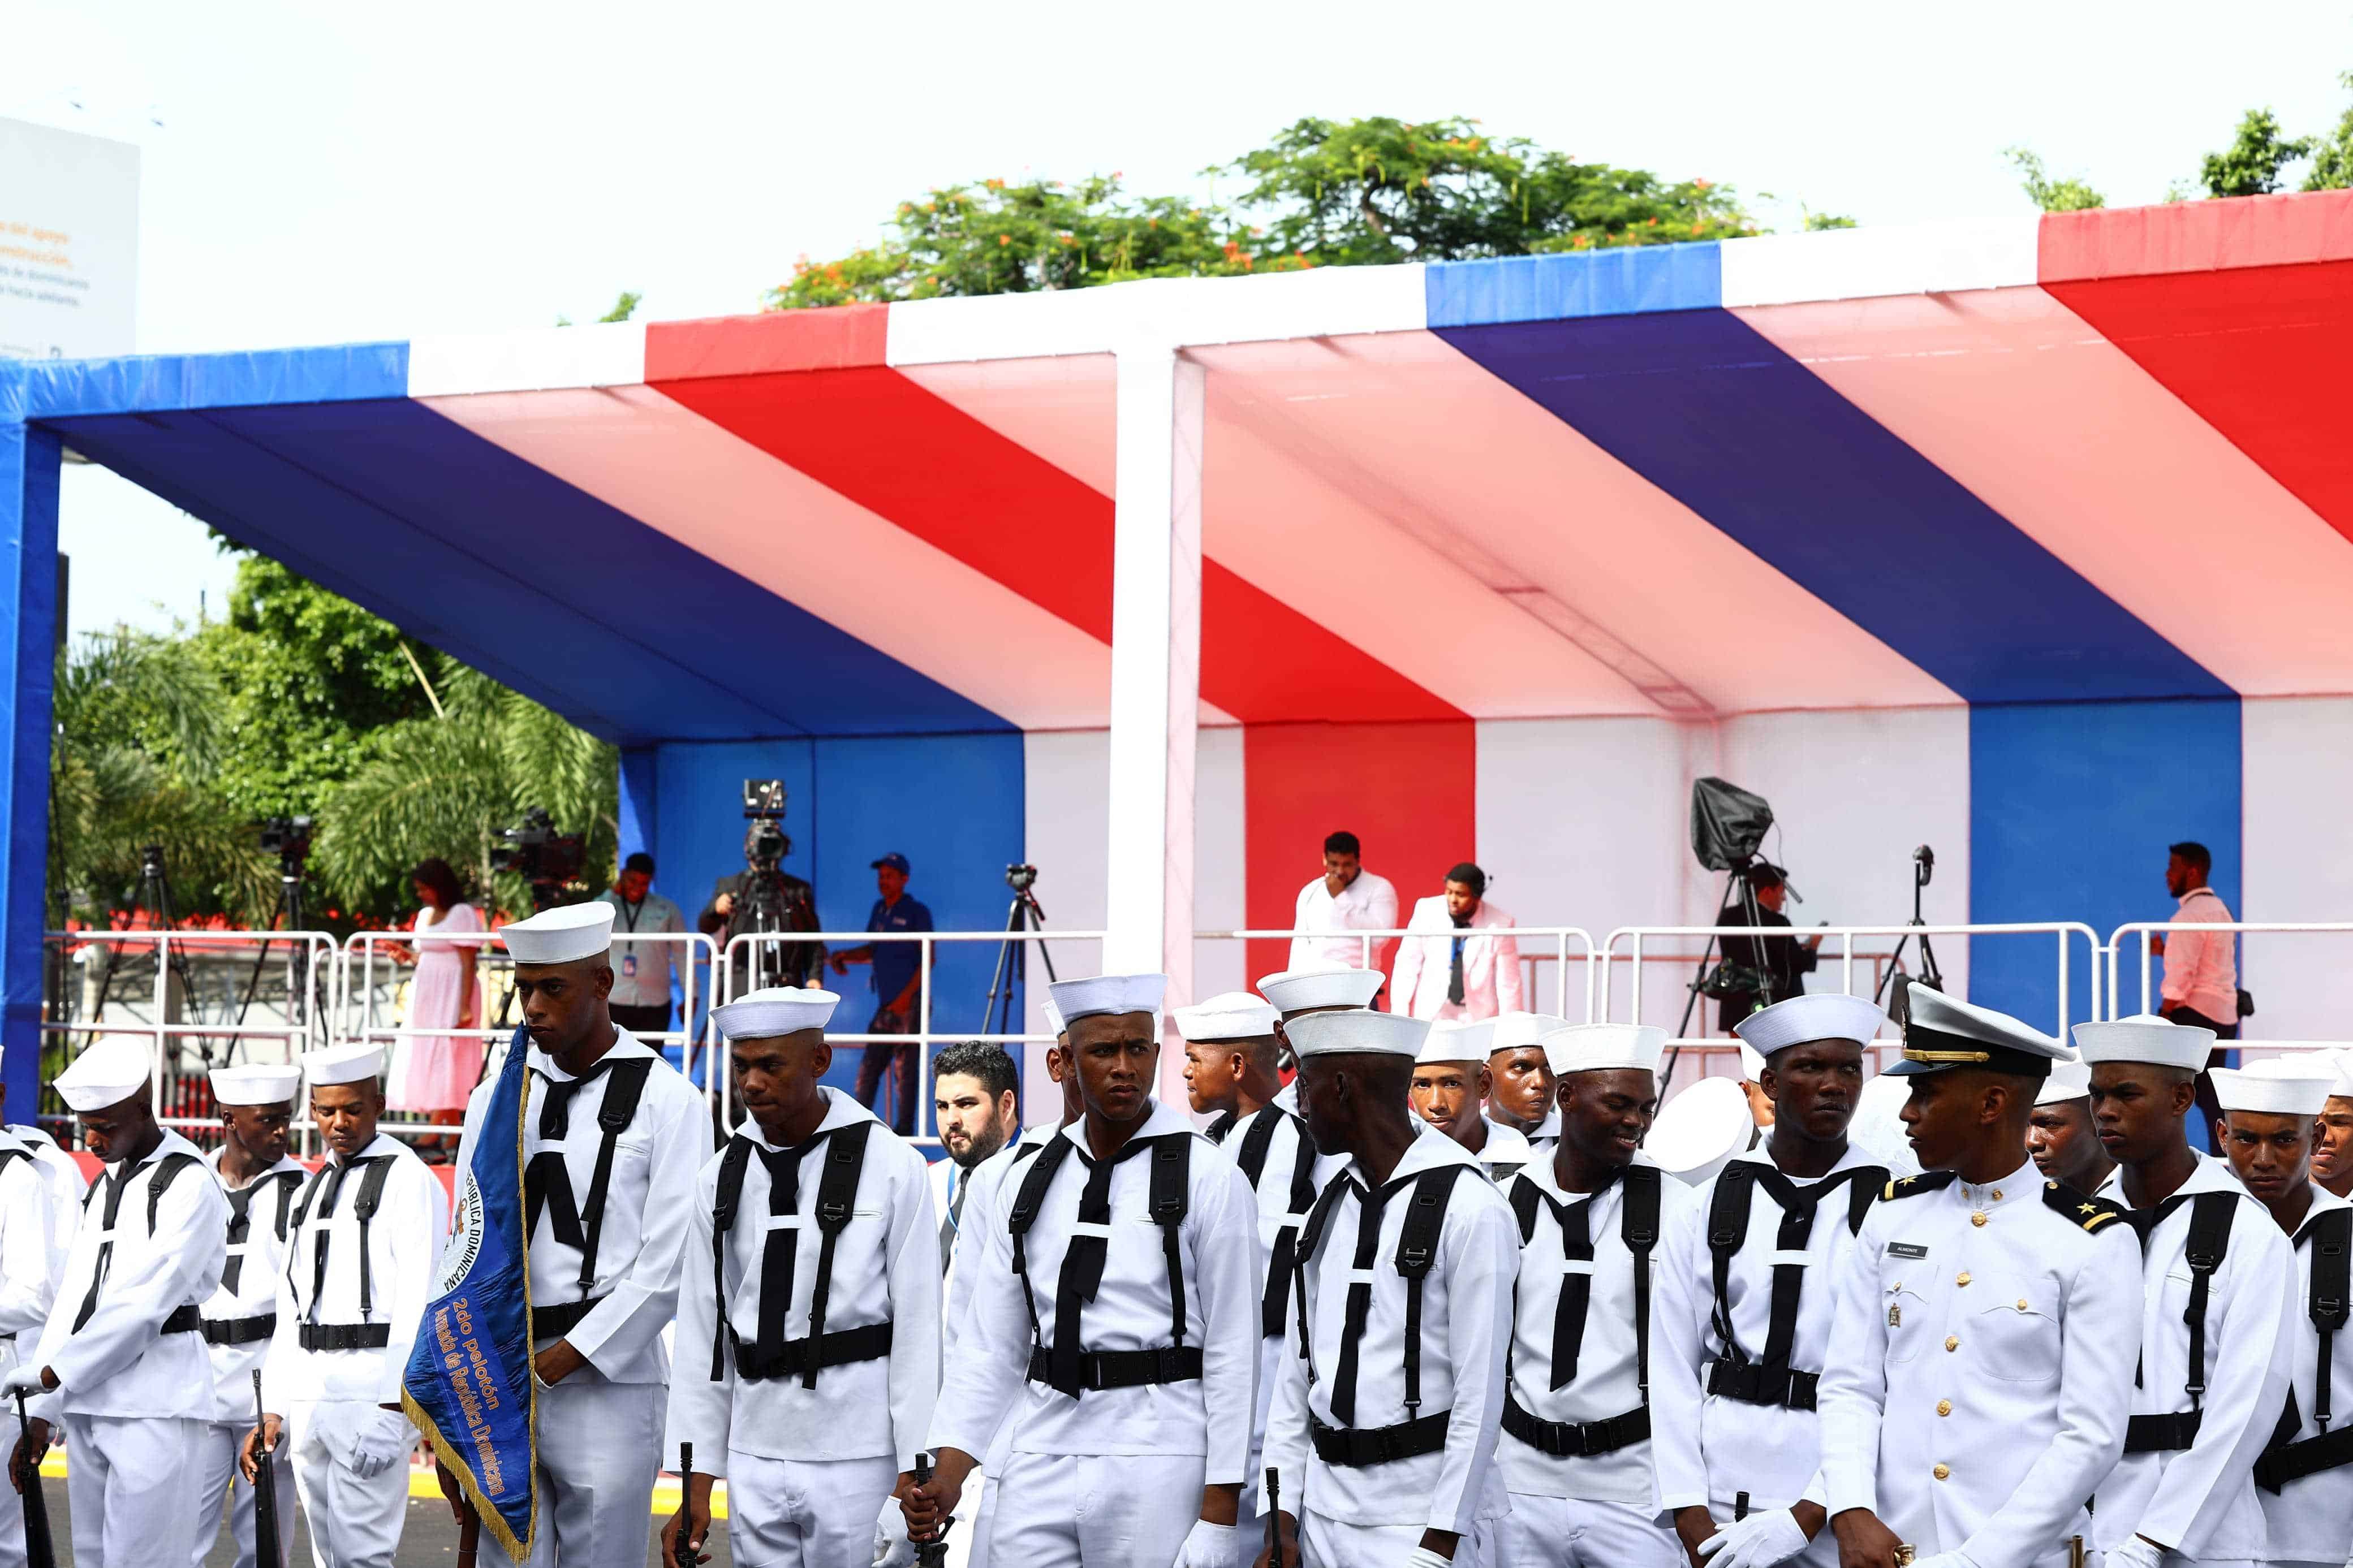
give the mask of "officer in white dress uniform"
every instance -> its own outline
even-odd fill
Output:
[[[410,1349],[437,1276],[436,1262],[448,1226],[448,1201],[440,1183],[407,1145],[376,1129],[384,1106],[382,1047],[345,1044],[302,1056],[311,1114],[326,1145],[326,1159],[298,1193],[278,1294],[278,1321],[264,1367],[267,1415],[261,1436],[274,1448],[284,1431],[316,1561],[323,1568],[390,1568],[400,1537],[408,1493],[407,1462],[418,1436],[399,1405]],[[248,1440],[241,1463],[250,1472],[255,1453]]]
[[[2090,1100],[2096,1127],[2119,1167],[2099,1195],[2133,1210],[2127,1217],[2141,1240],[2144,1297],[2141,1363],[2122,1458],[2097,1493],[2098,1542],[2111,1568],[2154,1568],[2159,1560],[2253,1564],[2265,1556],[2265,1525],[2252,1472],[2284,1407],[2300,1303],[2295,1299],[2292,1248],[2277,1225],[2232,1173],[2227,1161],[2191,1150],[2184,1131],[2196,1079],[2214,1042],[2211,1031],[2151,1017],[2075,1026],[2075,1040],[2092,1071]]]
[[[1546,1037],[1562,1112],[1563,1138],[1553,1157],[1524,1165],[1502,1188],[1518,1226],[1520,1247],[1514,1331],[1497,1460],[1510,1495],[1510,1514],[1481,1524],[1481,1557],[1487,1563],[1592,1568],[1679,1568],[1683,1554],[1654,1501],[1651,1389],[1655,1344],[1657,1255],[1662,1236],[1690,1228],[1696,1195],[1639,1154],[1658,1103],[1656,1068],[1667,1032],[1647,1025],[1594,1024],[1564,1027]]]
[[[1522,1134],[1535,1156],[1548,1153],[1560,1141],[1560,1116],[1556,1079],[1542,1043],[1545,1037],[1569,1026],[1567,1017],[1515,1010],[1499,1015],[1492,1021],[1487,1064],[1490,1084],[1485,1110],[1486,1121]]]
[[[52,1308],[68,1246],[60,1232],[47,1175],[31,1148],[6,1130],[0,1130],[0,1373],[18,1364],[20,1348],[30,1351]],[[0,1568],[21,1568],[26,1561],[22,1510],[14,1499],[0,1493]],[[47,1424],[42,1422],[36,1434],[38,1447],[47,1447]],[[0,1442],[3,1448],[16,1440]]]
[[[2353,1249],[2353,1205],[2310,1181],[2315,1126],[2335,1083],[2331,1064],[2300,1056],[2256,1062],[2244,1069],[2209,1068],[2224,1120],[2224,1148],[2234,1173],[2292,1241],[2297,1275],[2295,1342],[2289,1352],[2290,1398],[2253,1472],[2266,1523],[2266,1562],[2277,1565],[2340,1565],[2353,1559],[2353,1424],[2344,1421],[2342,1405],[2353,1397],[2353,1333],[2345,1332]]]
[[[1658,1338],[1652,1358],[1653,1453],[1660,1508],[1671,1512],[1683,1547],[1719,1568],[1757,1568],[1800,1556],[1809,1568],[1835,1568],[1836,1542],[1829,1532],[1820,1471],[1819,1379],[1831,1356],[1837,1273],[1849,1261],[1864,1217],[1891,1178],[1846,1138],[1863,1079],[1864,1043],[1875,1039],[1886,1018],[1869,999],[1825,992],[1789,998],[1753,1013],[1736,1026],[1746,1049],[1757,1051],[1772,1118],[1769,1139],[1736,1157],[1695,1193],[1694,1223],[1669,1231],[1661,1254]]]
[[[1258,1219],[1261,1340],[1258,1388],[1247,1477],[1261,1475],[1265,1421],[1280,1367],[1297,1237],[1316,1195],[1345,1164],[1345,1156],[1319,1153],[1296,1107],[1295,1096],[1285,1091],[1276,1071],[1278,1011],[1273,1005],[1246,993],[1229,993],[1172,1012],[1187,1045],[1187,1080],[1194,1111],[1219,1114],[1207,1133],[1253,1189]],[[1245,1485],[1239,1521],[1246,1535],[1259,1529],[1255,1486]]]
[[[1418,1114],[1469,1151],[1493,1181],[1503,1181],[1535,1157],[1526,1139],[1515,1129],[1490,1119],[1482,1109],[1490,1081],[1487,1061],[1495,1019],[1474,1021],[1440,1021],[1431,1025],[1418,1057],[1410,1086],[1410,1102]]]
[[[82,1568],[125,1568],[185,1563],[193,1552],[201,1432],[212,1411],[213,1385],[201,1328],[201,1306],[219,1283],[228,1207],[192,1143],[155,1123],[151,1106],[152,1061],[143,1043],[119,1035],[94,1043],[58,1077],[54,1087],[79,1118],[86,1144],[107,1166],[91,1193],[37,1344],[6,1376],[5,1387],[47,1389],[33,1414],[63,1419],[70,1458],[69,1486],[75,1563]]]
[[[710,1118],[701,1093],[659,1053],[611,1021],[613,905],[601,901],[549,909],[497,932],[515,960],[515,994],[530,1039],[522,1123],[523,1194],[529,1245],[541,1521],[530,1563],[568,1568],[643,1568],[671,1367],[662,1342],[681,1290],[682,1250],[697,1173],[711,1154]],[[457,1169],[469,1171],[495,1082],[487,1077],[470,1100]],[[444,1494],[457,1497],[457,1479],[442,1468]],[[509,1561],[495,1542],[485,1552],[493,1562]]]
[[[1519,1240],[1511,1212],[1466,1149],[1412,1113],[1404,1100],[1428,1025],[1396,1014],[1331,1012],[1285,1021],[1300,1066],[1300,1105],[1319,1148],[1349,1155],[1347,1169],[1325,1187],[1302,1236],[1282,1373],[1269,1418],[1264,1456],[1269,1478],[1280,1477],[1284,1562],[1324,1568],[1472,1568],[1479,1560],[1473,1531],[1509,1508],[1494,1454],[1503,1410]]]
[[[820,1084],[833,1059],[823,1031],[840,998],[824,991],[769,986],[714,1010],[747,1120],[698,1173],[687,1253],[703,1272],[681,1288],[665,1462],[677,1468],[682,1443],[694,1446],[694,1489],[662,1531],[665,1554],[682,1530],[699,1550],[709,1530],[712,1481],[729,1480],[729,1544],[737,1561],[761,1568],[839,1568],[870,1561],[883,1500],[908,1487],[938,1391],[942,1317],[937,1230],[923,1158],[850,1096]]]
[[[76,1162],[48,1132],[30,1122],[0,1125],[0,1131],[16,1139],[32,1153],[52,1193],[56,1214],[56,1245],[61,1252],[69,1247],[79,1222],[81,1202],[88,1186]],[[5,1085],[0,1085],[0,1107],[5,1107]],[[5,1066],[5,1050],[0,1050],[0,1066]]]
[[[287,1155],[301,1075],[295,1066],[248,1064],[211,1069],[210,1085],[224,1124],[224,1145],[205,1157],[229,1208],[225,1266],[218,1288],[204,1307],[203,1332],[210,1358],[215,1400],[202,1440],[201,1484],[193,1500],[200,1511],[192,1568],[203,1568],[222,1523],[224,1499],[239,1568],[254,1568],[256,1523],[253,1489],[237,1464],[242,1441],[258,1414],[252,1373],[261,1365],[275,1332],[279,1282],[295,1197],[310,1173]],[[296,1489],[289,1458],[282,1448],[273,1458],[279,1537],[281,1544],[293,1542]]]
[[[2084,1502],[2107,1477],[2121,1447],[2139,1331],[2132,1229],[2111,1206],[2040,1177],[2022,1150],[2035,1087],[2067,1047],[2010,1017],[1913,985],[1897,993],[1905,1056],[1880,1076],[1910,1085],[1903,1117],[1925,1174],[1894,1181],[1870,1213],[1840,1274],[1832,1335],[1819,1392],[1824,1492],[1843,1568],[1893,1568],[1905,1545],[1917,1552],[1915,1568],[2059,1568],[2078,1560],[2090,1526]]]
[[[989,1546],[992,1560],[1050,1568],[1071,1565],[1229,1568],[1243,1555],[1236,1521],[1254,1405],[1260,1306],[1252,1197],[1245,1182],[1179,1112],[1151,1099],[1164,975],[1112,975],[1053,985],[1085,1111],[1006,1179],[987,1253],[975,1270],[973,1303],[933,1426],[939,1472],[909,1503],[910,1535],[921,1537],[952,1509],[1008,1407],[1016,1413]]]

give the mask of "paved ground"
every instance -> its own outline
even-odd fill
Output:
[[[395,1561],[398,1568],[448,1568],[456,1563],[457,1531],[445,1503],[417,1500],[410,1502],[399,1552]],[[59,1548],[59,1568],[69,1568],[74,1562],[70,1550],[70,1527],[64,1481],[52,1479],[45,1483],[50,1518]],[[295,1542],[291,1543],[284,1568],[316,1568],[307,1538],[307,1523],[298,1522]],[[206,1563],[206,1568],[235,1568],[235,1550],[227,1530],[223,1530]],[[723,1521],[714,1529],[709,1546],[712,1568],[732,1568],[732,1556],[727,1550]],[[653,1546],[649,1531],[648,1568],[663,1568]],[[497,1560],[487,1551],[481,1559],[485,1568]],[[17,1500],[0,1489],[11,1504]]]

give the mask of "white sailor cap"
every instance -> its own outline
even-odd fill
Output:
[[[1767,1058],[1786,1047],[1819,1040],[1849,1040],[1868,1045],[1888,1020],[1882,1009],[1869,999],[1839,993],[1819,993],[1794,996],[1756,1011],[1733,1026],[1741,1040]]]
[[[2089,1097],[2090,1067],[2087,1062],[2078,1059],[2055,1062],[2049,1076],[2038,1091],[2034,1103],[2039,1107]]]
[[[1417,1065],[1472,1061],[1483,1065],[1491,1052],[1490,1043],[1495,1029],[1494,1020],[1441,1020],[1430,1024],[1417,1056]]]
[[[94,1112],[128,1100],[148,1084],[153,1067],[146,1043],[129,1036],[107,1036],[90,1045],[58,1075],[52,1084],[69,1108],[76,1112]]]
[[[302,1070],[296,1065],[244,1064],[213,1068],[208,1076],[215,1102],[221,1106],[254,1106],[275,1105],[292,1101],[299,1090]]]
[[[1755,1047],[1742,1040],[1739,1047],[1744,1079],[1748,1082],[1761,1085],[1761,1079],[1767,1066],[1766,1056]]]
[[[1168,983],[1165,973],[1120,974],[1053,982],[1050,991],[1066,1027],[1088,1016],[1146,1014],[1157,1018]]]
[[[1921,1170],[1900,1116],[1910,1092],[1906,1077],[1883,1071],[1866,1080],[1857,1096],[1855,1110],[1848,1128],[1849,1142],[1898,1178],[1920,1173]]]
[[[2195,1072],[2204,1068],[2218,1037],[2213,1030],[2197,1026],[2177,1025],[2158,1016],[2143,1014],[2106,1022],[2089,1022],[2073,1026],[2073,1036],[2083,1060],[2088,1063],[2116,1062],[2148,1063]]]
[[[2331,1090],[2331,1098],[2340,1097],[2353,1099],[2353,1048],[2340,1048],[2327,1054],[2335,1070],[2336,1076]]]
[[[385,1067],[385,1052],[382,1047],[366,1044],[343,1044],[304,1054],[300,1058],[301,1070],[311,1088],[380,1079]]]
[[[1902,1059],[1883,1070],[1899,1078],[1968,1067],[2016,1076],[2038,1079],[2047,1076],[2053,1062],[2071,1058],[2066,1045],[2005,1014],[1957,1000],[1929,987],[1898,978],[1895,1013],[1902,1025],[1905,1047]]]
[[[824,1030],[841,998],[835,993],[795,987],[764,987],[712,1010],[712,1019],[726,1040],[777,1038],[807,1030]]]
[[[1525,1012],[1510,1012],[1498,1015],[1493,1021],[1493,1031],[1489,1043],[1489,1055],[1541,1046],[1545,1036],[1568,1026],[1568,1019],[1556,1016]]]
[[[1255,984],[1259,994],[1286,1017],[1315,1008],[1367,1008],[1385,981],[1380,971],[1332,965],[1283,971],[1261,977]]]
[[[1669,1033],[1661,1026],[1599,1023],[1569,1026],[1548,1034],[1543,1041],[1550,1068],[1556,1075],[1600,1070],[1641,1070],[1655,1074]]]
[[[1747,1101],[1736,1080],[1723,1077],[1703,1078],[1674,1095],[1659,1111],[1641,1147],[1655,1163],[1689,1184],[1699,1185],[1714,1178],[1733,1157],[1750,1146],[1757,1131]]]
[[[1256,995],[1244,992],[1223,993],[1197,1005],[1172,1009],[1172,1016],[1182,1037],[1188,1041],[1209,1042],[1253,1040],[1272,1037],[1278,1010]]]
[[[1345,1054],[1378,1054],[1417,1058],[1430,1025],[1405,1015],[1358,1009],[1345,1009],[1313,1014],[1285,1022],[1286,1035],[1297,1057]]]
[[[615,913],[613,906],[599,900],[553,908],[500,928],[497,933],[517,964],[557,964],[592,958],[609,951]]]
[[[2316,1116],[2326,1108],[2336,1077],[2319,1061],[2309,1064],[2292,1058],[2257,1060],[2240,1069],[2215,1068],[2207,1070],[2222,1111],[2242,1111],[2274,1114]]]
[[[1059,1037],[1066,1033],[1066,1026],[1059,1010],[1050,996],[1041,1000],[1040,1005],[1049,1033]]]

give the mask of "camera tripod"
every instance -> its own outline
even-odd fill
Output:
[[[755,861],[748,867],[737,895],[738,902],[730,929],[731,935],[811,931],[818,929],[808,898],[786,887],[785,874],[775,862]],[[754,943],[748,955],[749,989],[799,984],[817,973],[824,955],[818,944]]]
[[[1675,1032],[1675,1038],[1687,1037],[1693,1012],[1711,985],[1725,978],[1726,969],[1737,970],[1741,967],[1722,963],[1712,974],[1708,966],[1718,943],[1718,934],[1712,930],[1688,984],[1686,1005]],[[1718,910],[1729,906],[1736,889],[1743,923],[1752,928],[1762,927],[1761,910],[1746,874],[1754,858],[1745,858],[1730,868],[1725,891],[1718,902]],[[1659,1081],[1663,1084],[1671,1078],[1680,1056],[1680,1047],[1670,1052],[1660,1069]]]
[[[286,959],[287,1016],[290,1026],[298,1029],[325,1017],[326,1009],[320,993],[322,978],[312,966],[303,979],[306,943],[297,935],[290,938]],[[281,849],[280,860],[280,898],[269,930],[297,933],[305,930],[306,917],[303,897],[304,857],[305,850]],[[235,1015],[235,1022],[241,1026],[257,994],[275,940],[264,939]],[[229,1054],[235,1055],[236,1041],[232,1039]]]
[[[174,927],[175,915],[161,844],[142,846],[140,886],[128,912],[132,918],[131,929],[135,929],[136,917],[142,910],[149,915],[149,930],[168,932]],[[100,1022],[127,944],[111,942],[90,1022],[94,1025]],[[167,952],[171,973],[179,978],[185,1005],[193,1004],[197,995],[195,977],[185,951],[169,951],[166,943],[158,942],[159,954]],[[213,1066],[209,1039],[199,1037],[197,1044],[206,1068]]]
[[[1921,967],[1920,977],[1915,983],[1942,992],[1942,977],[1923,918],[1923,892],[1933,878],[1935,857],[1932,848],[1925,844],[1915,850],[1913,857],[1915,869],[1914,907],[1909,927],[1924,928],[1917,932]],[[1909,930],[1898,941],[1891,955],[1890,964],[1874,989],[1873,1003],[1878,1003],[1900,971],[1905,946],[1914,938]]]
[[[983,1016],[983,1034],[1012,1034],[1014,999],[1019,984],[1026,977],[1027,933],[1034,931],[1042,938],[1045,929],[1044,915],[1033,891],[1036,872],[1033,867],[1008,867],[1007,880],[1013,892],[1005,929],[1008,934],[1000,945]],[[1050,982],[1058,979],[1048,949],[1042,940],[1036,944]]]

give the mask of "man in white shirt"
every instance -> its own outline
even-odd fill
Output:
[[[1682,1554],[1655,1502],[1651,1459],[1655,1252],[1662,1234],[1691,1229],[1696,1201],[1692,1189],[1639,1156],[1639,1147],[1658,1107],[1656,1068],[1667,1031],[1649,1026],[1593,1024],[1563,1027],[1545,1037],[1558,1077],[1563,1136],[1552,1158],[1525,1164],[1503,1187],[1522,1243],[1498,1460],[1512,1503],[1509,1514],[1481,1525],[1481,1559],[1494,1563],[1547,1563],[1583,1568],[1680,1568]]]
[[[1772,1121],[1769,1140],[1735,1156],[1715,1178],[1695,1189],[1693,1222],[1668,1233],[1661,1253],[1657,1338],[1652,1353],[1653,1458],[1660,1507],[1670,1514],[1684,1549],[1721,1568],[1753,1568],[1799,1556],[1810,1568],[1833,1568],[1838,1559],[1820,1484],[1818,1383],[1831,1356],[1837,1275],[1852,1252],[1864,1217],[1890,1177],[1846,1136],[1862,1084],[1865,1043],[1876,1038],[1885,1016],[1868,999],[1829,993],[1789,998],[1751,1014],[1736,1026],[1746,1053],[1755,1052]]]
[[[2226,1161],[2191,1150],[2184,1130],[2195,1079],[2213,1045],[2212,1032],[2145,1016],[2075,1026],[2074,1039],[2092,1072],[2090,1096],[2095,1124],[2118,1168],[2098,1195],[2132,1207],[2129,1220],[2141,1238],[2144,1303],[2140,1368],[2123,1457],[2097,1493],[2098,1543],[2110,1568],[2155,1568],[2161,1554],[2213,1563],[2262,1562],[2265,1554],[2265,1524],[2251,1470],[2273,1432],[2286,1397],[2296,1310],[2292,1248],[2269,1214],[2235,1179]]]
[[[679,905],[650,889],[656,867],[651,856],[640,851],[628,856],[614,886],[600,895],[597,900],[613,910],[615,933],[609,960],[615,976],[607,1005],[614,1023],[639,1038],[669,1031],[673,1015],[672,987],[681,962],[690,956],[683,943],[672,939],[690,930]],[[651,935],[666,939],[658,941],[633,940]]]
[[[683,1215],[691,1207],[697,1173],[711,1153],[710,1117],[702,1094],[656,1050],[615,1020],[614,909],[596,901],[545,910],[498,931],[514,960],[514,993],[530,1038],[522,1129],[534,1370],[539,1380],[534,1425],[541,1512],[531,1563],[571,1568],[642,1568],[670,1372],[662,1335],[675,1315],[685,1264]],[[456,1169],[469,1172],[496,1082],[489,1077],[470,1098]],[[441,1468],[444,1495],[458,1496],[457,1479]],[[496,1562],[506,1554],[494,1541],[487,1552]]]
[[[991,1558],[1039,1568],[1116,1568],[1180,1563],[1187,1568],[1236,1568],[1245,1554],[1236,1523],[1254,1402],[1260,1315],[1252,1197],[1244,1181],[1178,1113],[1150,1096],[1159,1048],[1155,1028],[1166,979],[1148,973],[1060,982],[1052,986],[1085,1111],[1007,1178],[1005,1214],[976,1270],[972,1310],[933,1426],[939,1467],[932,1483],[909,1494],[909,1534],[922,1540],[951,1512],[1008,1407],[1016,1413],[989,1547]]]
[[[1426,1020],[1485,1019],[1522,1009],[1522,983],[1513,916],[1485,898],[1486,876],[1475,864],[1464,862],[1449,870],[1442,893],[1418,900],[1407,928],[1411,932],[1399,944],[1392,977],[1392,1009]]]
[[[223,1121],[223,1145],[206,1157],[229,1209],[225,1265],[218,1287],[204,1308],[203,1333],[210,1357],[214,1403],[203,1436],[201,1484],[193,1500],[200,1511],[192,1568],[202,1568],[217,1536],[225,1501],[239,1568],[256,1568],[255,1490],[237,1464],[242,1438],[252,1428],[258,1410],[253,1373],[262,1365],[276,1329],[279,1283],[295,1198],[310,1173],[287,1155],[301,1076],[299,1067],[248,1064],[211,1069],[210,1085]],[[273,1457],[278,1536],[282,1545],[294,1540],[295,1487],[290,1459],[281,1447]]]
[[[91,1045],[55,1081],[60,1095],[79,1118],[86,1145],[107,1167],[92,1194],[88,1222],[79,1228],[37,1347],[8,1373],[0,1388],[46,1391],[32,1413],[52,1420],[61,1413],[71,1459],[69,1479],[74,1562],[85,1568],[137,1568],[189,1562],[193,1555],[201,1434],[213,1408],[214,1389],[201,1327],[201,1306],[219,1283],[228,1207],[192,1143],[156,1123],[151,1108],[153,1064],[143,1042],[114,1035]]]
[[[2314,1122],[2333,1086],[2330,1064],[2290,1057],[2259,1062],[2243,1070],[2211,1069],[2226,1125],[2224,1147],[2233,1172],[2292,1242],[2296,1269],[2287,1405],[2253,1470],[2266,1523],[2265,1563],[2337,1568],[2353,1558],[2353,1427],[2342,1420],[2339,1403],[2353,1398],[2353,1333],[2348,1333],[2348,1258],[2353,1258],[2353,1205],[2309,1180]]]
[[[1398,1014],[1329,1011],[1286,1021],[1300,1064],[1300,1105],[1318,1148],[1347,1155],[1350,1164],[1324,1188],[1302,1234],[1283,1363],[1264,1439],[1269,1484],[1281,1480],[1278,1522],[1286,1563],[1351,1568],[1472,1568],[1479,1562],[1473,1531],[1509,1509],[1494,1455],[1503,1411],[1518,1238],[1512,1214],[1466,1149],[1410,1113],[1404,1097],[1427,1025]]]
[[[1363,869],[1360,843],[1355,834],[1341,830],[1328,835],[1324,845],[1324,874],[1303,887],[1295,901],[1293,930],[1315,934],[1293,938],[1286,970],[1304,971],[1324,966],[1377,970],[1389,939],[1366,940],[1345,935],[1351,931],[1398,930],[1399,902],[1394,887],[1388,879]]]
[[[408,1496],[407,1463],[417,1436],[399,1404],[410,1350],[438,1273],[436,1263],[448,1226],[448,1201],[440,1183],[409,1147],[377,1129],[384,1108],[382,1048],[344,1044],[301,1057],[311,1117],[326,1146],[326,1158],[297,1196],[278,1295],[277,1321],[264,1369],[267,1412],[258,1436],[271,1450],[285,1437],[320,1568],[390,1568],[397,1550]],[[249,1479],[256,1463],[254,1436],[248,1436],[241,1463]]]
[[[1535,1157],[1527,1140],[1515,1129],[1490,1119],[1482,1107],[1492,1085],[1487,1058],[1495,1026],[1493,1021],[1450,1021],[1434,1024],[1428,1031],[1414,1067],[1409,1091],[1410,1105],[1419,1118],[1447,1135],[1476,1158],[1493,1179],[1502,1181]]]
[[[2085,1500],[2099,1489],[2102,1526],[2108,1517],[2105,1480],[2123,1444],[2138,1334],[2133,1232],[2113,1206],[2050,1183],[2034,1171],[2022,1148],[2035,1086],[2067,1047],[2013,1019],[1915,985],[1898,993],[1905,1055],[1880,1075],[1910,1087],[1902,1115],[1925,1174],[1893,1181],[1869,1213],[1840,1273],[1831,1347],[1819,1388],[1823,1492],[1843,1568],[1894,1568],[1908,1545],[1919,1568],[2056,1568],[2080,1561],[2090,1532]]]
[[[66,1257],[67,1242],[59,1234],[47,1178],[34,1152],[9,1131],[0,1129],[0,1374],[18,1365],[21,1351],[29,1352],[51,1310]],[[26,1559],[22,1508],[15,1500],[0,1496],[0,1568],[23,1568]],[[36,1448],[47,1448],[49,1426],[45,1420],[35,1426]]]
[[[664,1556],[674,1555],[681,1532],[699,1551],[710,1529],[712,1480],[728,1479],[731,1548],[738,1561],[777,1568],[844,1568],[870,1561],[884,1500],[906,1493],[934,1408],[940,1375],[941,1295],[936,1227],[923,1157],[850,1096],[820,1084],[833,1059],[823,1032],[840,998],[825,991],[771,986],[715,1010],[747,1121],[700,1173],[690,1215],[690,1252],[710,1269],[681,1292],[677,1341],[681,1365],[670,1392],[665,1457],[673,1468],[682,1465],[681,1445],[693,1445],[694,1485],[661,1533]]]

